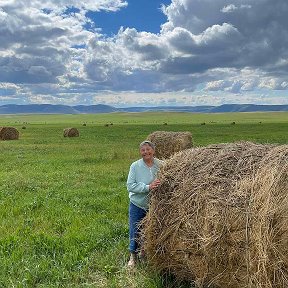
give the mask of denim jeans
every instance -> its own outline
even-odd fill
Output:
[[[135,253],[138,251],[139,245],[139,238],[138,240],[140,230],[139,227],[139,222],[144,218],[147,213],[147,211],[138,207],[132,203],[130,201],[129,208],[129,250],[131,253]]]

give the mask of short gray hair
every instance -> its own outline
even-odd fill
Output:
[[[155,144],[150,141],[146,140],[142,142],[141,142],[139,146],[140,149],[143,147],[141,146],[148,145],[154,150],[155,150]]]

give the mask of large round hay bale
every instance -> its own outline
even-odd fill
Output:
[[[155,144],[156,147],[155,152],[155,156],[160,159],[164,159],[168,158],[175,153],[192,147],[192,134],[189,132],[180,132],[156,131],[147,136],[147,140],[148,140]]]
[[[231,288],[250,287],[256,288],[269,287],[281,288],[288,287],[288,145],[263,145],[246,142],[229,144],[213,145],[202,148],[193,148],[178,153],[166,161],[160,172],[161,185],[151,192],[150,209],[144,221],[143,235],[147,257],[151,264],[160,271],[167,271],[175,275],[179,280],[183,279],[196,281],[197,286],[207,285],[211,287]]]
[[[64,138],[65,137],[79,137],[79,131],[75,128],[65,128],[63,131]]]
[[[19,139],[19,133],[17,129],[13,127],[0,127],[0,140],[15,140]]]

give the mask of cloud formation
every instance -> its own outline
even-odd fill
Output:
[[[256,103],[270,103],[270,99],[283,103],[286,99],[280,92],[284,93],[288,88],[287,72],[288,68],[288,20],[286,16],[288,12],[288,4],[286,0],[229,0],[173,0],[170,5],[161,7],[168,20],[161,27],[160,33],[155,34],[130,28],[120,28],[116,35],[108,37],[101,33],[101,24],[92,18],[88,13],[116,13],[129,5],[129,1],[115,0],[93,0],[83,1],[69,0],[47,1],[1,0],[0,5],[0,104],[11,102],[24,103],[61,103],[76,104],[109,103],[128,105],[131,101],[131,95],[134,95],[134,102],[145,105],[152,99],[158,99],[156,104],[166,103],[192,104],[197,105],[195,101],[206,97],[205,103],[213,103],[217,91],[222,93],[222,103],[237,101],[241,98]],[[272,91],[279,91],[279,97],[271,98]],[[152,95],[144,101],[135,97],[143,98],[144,93]],[[163,95],[154,98],[155,93]]]

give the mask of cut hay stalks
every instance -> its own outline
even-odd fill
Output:
[[[166,159],[177,152],[187,149],[192,147],[192,136],[190,132],[176,132],[160,131],[156,131],[147,136],[147,140],[148,140],[155,144],[156,147],[155,152],[155,156],[160,159]]]
[[[202,287],[241,288],[245,287],[254,288],[288,288],[288,145],[262,145],[249,142],[238,143],[213,145],[202,148],[193,148],[178,153],[166,161],[160,172],[161,185],[156,189],[151,191],[149,212],[143,223],[144,248],[149,262],[157,270],[175,275],[177,279],[183,279],[195,281],[197,287]]]
[[[75,128],[65,128],[63,131],[63,136],[66,137],[79,137],[79,131]]]
[[[17,129],[13,127],[0,127],[0,140],[18,140],[19,138],[19,133]]]

